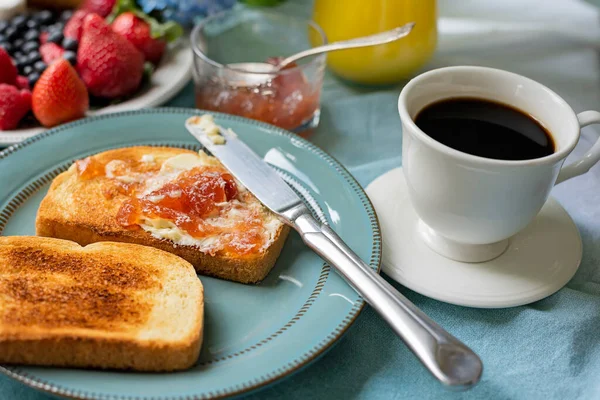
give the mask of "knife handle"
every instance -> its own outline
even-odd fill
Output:
[[[468,389],[479,381],[483,368],[480,358],[469,348],[438,325],[401,294],[355,254],[333,230],[315,220],[308,209],[302,204],[282,214],[293,228],[299,232],[304,242],[331,266],[335,268],[356,291],[383,317],[396,333],[434,376],[445,385],[461,389]]]

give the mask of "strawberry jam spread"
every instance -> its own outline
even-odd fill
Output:
[[[135,170],[141,170],[140,164],[131,160],[124,161],[120,160],[114,160],[106,164],[101,162],[94,157],[89,157],[75,162],[77,168],[78,176],[82,179],[87,180],[102,176],[110,178],[117,178],[114,182],[115,186],[103,187],[102,192],[103,196],[108,199],[113,199],[117,194],[132,195],[140,187],[143,181],[141,177],[150,175],[152,173],[157,171],[156,167],[150,169],[146,171],[137,173],[140,179],[133,181],[125,181],[117,179],[120,176],[125,176]]]
[[[75,164],[77,168],[78,174],[82,179],[90,179],[95,177],[105,175],[105,165],[100,162],[92,157],[88,157],[81,160],[77,160]]]
[[[155,236],[155,231],[145,228],[154,221],[162,221],[168,225],[167,229],[175,228],[207,248],[201,249],[210,254],[248,254],[259,251],[266,247],[271,239],[269,233],[265,231],[265,211],[260,203],[246,190],[240,191],[234,177],[221,165],[208,165],[196,166],[188,170],[178,171],[157,185],[148,187],[148,183],[159,176],[160,163],[144,172],[144,166],[134,161],[112,160],[105,164],[91,157],[76,162],[77,171],[80,179],[108,178],[114,185],[103,185],[103,196],[109,200],[120,194],[124,199],[116,215],[116,222],[125,229],[135,230],[140,229],[148,230]],[[209,246],[203,243],[208,240]]]
[[[193,236],[204,236],[207,232],[202,227],[203,218],[219,215],[219,209],[217,204],[233,200],[238,194],[236,183],[231,175],[215,167],[199,167],[183,173],[173,182],[168,183],[159,189],[139,197],[129,198],[121,207],[117,215],[117,220],[120,225],[129,228],[138,226],[142,218],[161,218],[171,221],[178,227]]]

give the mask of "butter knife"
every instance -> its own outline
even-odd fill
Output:
[[[298,195],[283,181],[273,168],[257,155],[230,130],[219,127],[198,117],[190,117],[186,122],[186,129],[209,151],[252,193],[268,208],[299,233],[305,243],[339,273],[384,319],[430,372],[445,385],[461,389],[467,389],[479,382],[483,369],[481,359],[469,348],[442,328],[427,316],[379,275],[346,245],[340,237],[330,228],[317,221]]]

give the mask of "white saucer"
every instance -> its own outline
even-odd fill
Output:
[[[377,212],[381,227],[383,240],[383,272],[403,285],[421,294],[441,301],[464,306],[484,308],[498,308],[524,305],[544,298],[556,292],[570,280],[578,268],[582,257],[582,242],[577,228],[568,214],[555,199],[550,198],[532,223],[509,240],[509,246],[503,254],[492,260],[479,263],[468,263],[451,260],[440,255],[427,246],[416,231],[419,220],[409,200],[404,175],[401,168],[396,168],[379,177],[365,189]]]

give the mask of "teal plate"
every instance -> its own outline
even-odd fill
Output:
[[[350,326],[363,308],[364,302],[349,286],[316,255],[306,247],[295,232],[289,237],[275,267],[264,281],[256,285],[244,285],[201,276],[205,289],[206,309],[204,342],[199,360],[193,368],[183,372],[160,374],[14,366],[1,366],[0,371],[32,387],[64,397],[107,400],[168,399],[176,400],[217,398],[244,393],[267,385],[304,367],[331,347]],[[202,111],[161,108],[113,114],[82,120],[53,129],[0,153],[0,235],[33,235],[36,211],[53,178],[78,158],[112,148],[142,144],[200,148],[184,127],[185,119]],[[288,132],[263,123],[214,112],[217,123],[233,129],[252,149],[272,163],[291,186],[304,197],[317,216],[332,227],[375,270],[379,269],[381,254],[380,231],[374,210],[362,189],[351,175],[334,159],[310,143]]]

